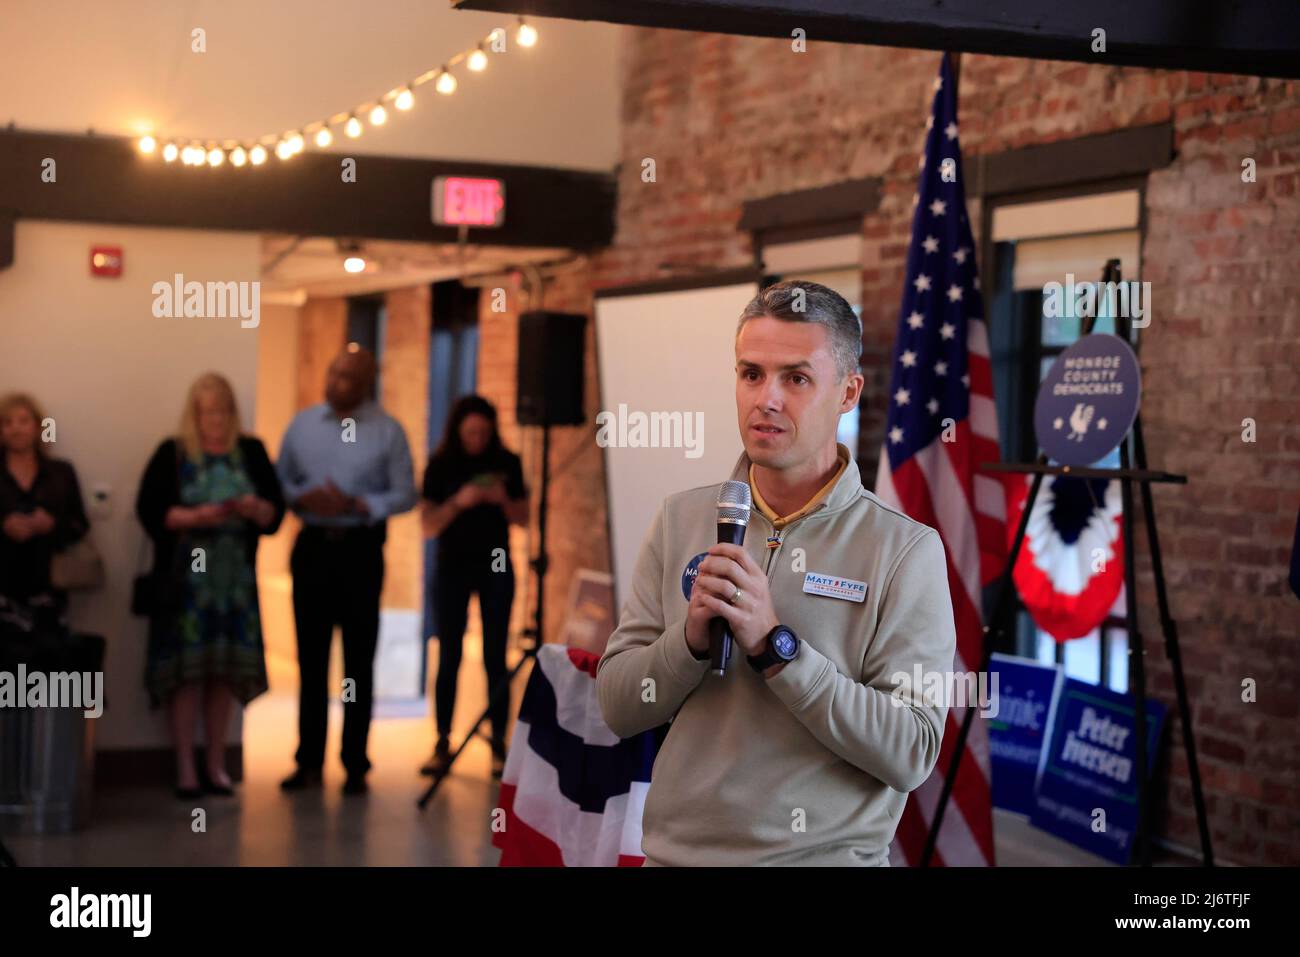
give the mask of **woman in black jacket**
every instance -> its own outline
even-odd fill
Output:
[[[276,473],[260,440],[242,434],[234,393],[224,376],[207,372],[191,386],[182,415],[179,435],[162,442],[145,470],[137,501],[137,515],[154,543],[155,560],[150,589],[150,622],[146,683],[153,705],[166,700],[178,766],[177,795],[190,800],[202,792],[230,795],[233,789],[225,765],[225,736],[235,699],[244,705],[268,688],[256,582],[255,557],[260,535],[273,533],[281,523],[285,506]],[[202,696],[206,735],[206,780],[201,782],[193,757],[193,729]]]
[[[85,537],[89,527],[75,469],[70,463],[50,457],[41,433],[46,418],[32,397],[16,393],[0,398],[0,597],[24,608],[54,626],[66,609],[66,595],[51,585],[50,571],[53,555]]]

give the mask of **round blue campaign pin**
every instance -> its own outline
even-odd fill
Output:
[[[1138,360],[1129,344],[1117,336],[1098,333],[1083,337],[1061,353],[1041,383],[1036,402],[1034,423],[1037,441],[1049,458],[1062,465],[1088,466],[1104,458],[1119,445],[1133,424],[1138,410],[1141,384]]]
[[[692,558],[685,568],[682,577],[682,588],[685,599],[689,602],[694,583],[698,574],[698,568],[701,562],[708,556],[708,552],[702,552]]]

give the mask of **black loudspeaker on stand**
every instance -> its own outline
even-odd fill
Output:
[[[980,672],[990,667],[992,653],[1013,630],[1015,609],[1012,573],[1024,539],[1029,517],[1045,474],[1114,479],[1121,481],[1124,546],[1125,617],[1128,646],[1129,683],[1134,698],[1136,742],[1137,824],[1134,836],[1133,863],[1150,866],[1148,767],[1146,713],[1145,651],[1137,614],[1133,485],[1140,489],[1162,632],[1173,676],[1204,865],[1213,866],[1213,856],[1176,625],[1169,608],[1151,490],[1151,483],[1186,484],[1186,476],[1148,469],[1140,412],[1120,446],[1120,468],[1085,468],[1049,465],[1045,454],[1032,464],[990,464],[986,470],[1034,475],[1005,569],[998,585],[993,613],[984,629]],[[920,866],[929,866],[976,710],[967,706],[925,844]],[[1132,326],[1128,317],[1118,315],[1115,319],[1117,336],[1132,345]],[[1102,283],[1121,281],[1119,260],[1111,259],[1103,270]],[[1082,335],[1093,332],[1096,310],[1083,320]]]
[[[547,541],[550,429],[554,425],[578,425],[584,423],[583,398],[586,315],[538,311],[523,314],[519,317],[516,418],[520,425],[540,426],[542,438],[538,507],[538,553],[529,563],[536,577],[536,599],[532,625],[524,631],[523,655],[515,667],[489,690],[488,704],[462,743],[452,751],[449,761],[435,776],[417,804],[421,810],[429,804],[456,761],[491,713],[492,707],[509,689],[518,675],[544,642],[545,580],[548,566]]]

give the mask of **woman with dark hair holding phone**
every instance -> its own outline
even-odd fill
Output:
[[[456,401],[448,417],[441,444],[430,457],[423,480],[422,518],[425,536],[438,539],[436,569],[432,583],[439,648],[439,665],[435,688],[435,713],[438,738],[433,758],[420,770],[429,775],[445,769],[450,757],[450,735],[470,593],[478,593],[482,631],[482,654],[490,693],[506,676],[506,649],[515,578],[509,555],[508,526],[528,523],[529,506],[519,457],[505,448],[499,437],[496,408],[480,395],[466,395]],[[499,777],[504,765],[509,689],[497,699],[490,713],[493,777]]]

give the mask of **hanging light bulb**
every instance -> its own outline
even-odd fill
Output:
[[[523,47],[532,47],[536,44],[538,37],[538,33],[536,29],[525,22],[520,17],[516,38],[517,43]]]
[[[377,104],[370,112],[369,119],[372,126],[381,126],[386,122],[387,116],[387,111],[381,104]]]
[[[267,160],[267,151],[262,145],[258,144],[253,147],[249,152],[249,161],[256,166],[261,165]]]
[[[164,161],[170,163],[175,161],[179,154],[179,149],[175,144],[169,142],[164,147],[162,153]]]
[[[237,167],[241,167],[245,165],[247,158],[246,152],[242,146],[238,146],[230,152],[230,161],[233,166]]]
[[[186,146],[182,153],[182,161],[185,165],[194,166],[196,161],[195,157],[196,149],[192,144]]]
[[[414,103],[414,97],[412,91],[408,88],[403,88],[397,95],[394,100],[394,105],[398,110],[407,111],[411,109]]]
[[[470,70],[476,72],[481,72],[486,69],[488,62],[486,55],[480,47],[471,53],[467,61],[467,65]]]
[[[282,160],[286,160],[292,156],[293,152],[288,139],[282,139],[276,144],[275,153],[278,158]]]
[[[317,146],[322,148],[327,147],[333,142],[333,136],[328,127],[322,127],[317,133],[315,137],[315,142]]]
[[[350,116],[345,126],[345,132],[348,137],[353,138],[359,137],[363,131],[363,127],[360,121],[354,116]]]
[[[291,155],[295,155],[301,152],[304,148],[304,137],[299,133],[295,133],[288,138],[288,144]]]
[[[344,267],[345,271],[351,274],[355,274],[363,272],[366,267],[366,263],[363,257],[353,255],[344,259]]]
[[[153,136],[145,135],[138,142],[138,147],[141,153],[148,155],[154,153],[156,149],[156,141]]]
[[[454,76],[444,68],[440,73],[435,83],[435,88],[440,94],[449,95],[453,93],[457,87],[457,82]]]
[[[225,157],[224,152],[220,147],[215,147],[207,152],[206,157],[208,164],[215,168],[223,164]]]

